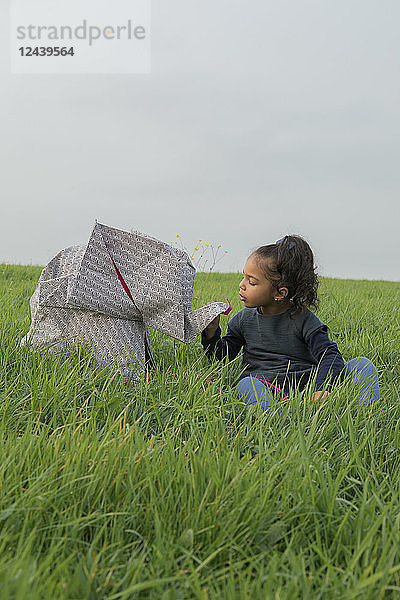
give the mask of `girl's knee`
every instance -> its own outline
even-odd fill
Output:
[[[245,394],[252,393],[265,394],[266,392],[265,386],[258,380],[250,376],[247,376],[240,380],[236,387],[240,391]]]
[[[257,379],[250,376],[242,378],[236,386],[236,389],[242,397],[244,397],[245,401],[252,404],[257,403],[259,400],[262,408],[267,409],[269,406],[269,398],[266,387]]]
[[[345,371],[348,373],[352,372],[363,373],[369,373],[376,372],[376,368],[372,361],[366,357],[360,356],[352,359],[345,364]]]
[[[380,397],[380,393],[377,370],[374,364],[366,357],[357,357],[352,359],[347,363],[345,365],[345,371],[346,375],[351,376],[358,382],[360,386],[359,391],[363,399],[369,399],[376,402]]]

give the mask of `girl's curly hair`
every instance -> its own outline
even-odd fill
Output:
[[[317,291],[319,283],[312,250],[307,242],[301,237],[297,235],[287,235],[276,243],[259,247],[250,255],[256,259],[259,267],[277,291],[282,287],[288,287],[288,297],[292,306],[292,313],[306,307],[313,307],[318,310],[319,302]]]

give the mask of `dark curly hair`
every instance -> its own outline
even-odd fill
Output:
[[[291,303],[293,313],[306,307],[312,307],[318,310],[319,302],[317,291],[319,283],[312,250],[307,242],[301,237],[297,235],[287,235],[276,243],[259,247],[250,254],[255,258],[259,267],[277,291],[282,287],[288,287],[288,297]]]

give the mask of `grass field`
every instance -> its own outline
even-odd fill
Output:
[[[346,361],[355,356],[368,356],[379,369],[382,399],[378,406],[362,406],[356,398],[352,381],[343,384],[323,403],[315,404],[306,396],[295,396],[282,408],[277,401],[268,413],[240,402],[231,393],[240,373],[240,355],[229,365],[209,364],[198,340],[187,346],[153,330],[151,337],[157,368],[143,386],[133,389],[115,372],[91,369],[85,356],[47,357],[18,346],[30,323],[29,302],[41,268],[0,265],[1,314],[0,437],[2,447],[0,473],[0,599],[13,599],[158,599],[362,599],[400,598],[400,356],[399,323],[400,287],[399,283],[322,279],[320,319],[326,322]],[[240,274],[196,273],[193,309],[212,300],[230,300],[235,312],[220,319],[223,335],[229,318],[242,308],[237,293]],[[229,393],[223,396],[209,379]]]

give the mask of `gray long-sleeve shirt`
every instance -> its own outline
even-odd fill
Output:
[[[322,389],[328,374],[332,375],[332,382],[337,378],[341,378],[344,362],[336,344],[329,339],[327,326],[310,310],[305,309],[293,314],[291,310],[275,315],[263,315],[260,308],[249,308],[245,307],[229,320],[227,335],[221,338],[221,331],[219,327],[214,337],[209,341],[203,331],[201,335],[201,341],[209,359],[223,360],[226,356],[229,361],[236,357],[243,346],[243,357],[241,367],[244,371],[241,378],[251,375],[258,378],[273,382],[287,390],[290,383],[298,383],[300,390],[304,387],[317,368],[317,373],[314,390]],[[326,385],[326,390],[331,386]]]

